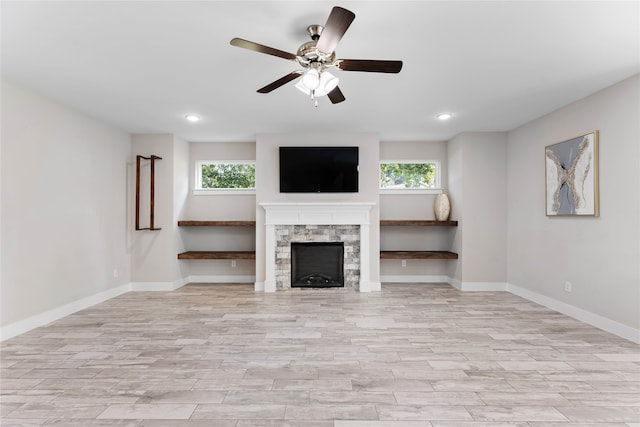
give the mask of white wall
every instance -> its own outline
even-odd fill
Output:
[[[640,76],[636,76],[549,114],[508,133],[508,283],[596,314],[636,329],[640,329],[640,88]],[[600,174],[600,217],[545,217],[544,160],[544,147],[596,129],[600,132],[599,156]],[[572,281],[573,290],[570,294],[564,291],[564,281]]]
[[[173,221],[172,225],[173,235],[173,252],[176,258],[178,253],[185,251],[185,246],[179,231],[177,224],[178,220],[183,219],[186,211],[189,193],[189,177],[190,151],[190,144],[174,135],[173,140]],[[178,277],[181,279],[188,276],[188,271],[185,265],[177,260],[177,265]]]
[[[459,255],[457,265],[450,267],[450,276],[461,282],[462,288],[471,290],[475,286],[485,288],[492,285],[498,288],[506,283],[506,261],[507,247],[506,242],[507,202],[506,181],[507,137],[506,133],[492,132],[461,133],[450,142],[449,153],[449,179],[451,191],[452,218],[460,221],[454,246]]]
[[[135,185],[135,163],[137,154],[147,157],[155,155],[163,159],[155,161],[155,227],[162,229],[157,231],[145,230],[135,231],[133,225],[130,228],[132,253],[132,282],[139,284],[150,284],[156,287],[164,285],[168,287],[177,285],[184,277],[177,255],[184,248],[178,233],[177,220],[184,210],[187,197],[188,186],[189,154],[188,143],[177,138],[170,134],[138,134],[131,137],[131,149],[132,179],[130,183],[132,198],[132,207],[134,207]],[[149,226],[148,192],[141,191],[140,227]],[[141,167],[141,185],[145,190],[150,174],[148,161],[142,160]]]
[[[448,186],[447,153],[447,142],[439,141],[400,141],[396,142],[382,141],[380,145],[380,161],[406,160],[421,161],[434,160],[440,162],[441,187],[446,191]],[[431,220],[435,219],[433,204],[435,199],[435,195],[380,194],[380,215],[382,219],[414,219]]]
[[[382,250],[450,250],[455,230],[445,227],[416,228],[412,227],[381,227],[380,236],[380,246]],[[447,142],[441,141],[381,141],[380,146],[380,161],[402,160],[407,161],[425,161],[434,160],[440,162],[441,187],[446,193],[448,186],[447,151]],[[404,219],[435,220],[434,205],[435,195],[425,194],[380,194],[380,219]],[[406,260],[406,265],[402,267],[402,260],[380,260],[382,281],[440,281],[447,275],[449,260]]]
[[[189,147],[189,166],[188,176],[189,188],[186,207],[178,218],[184,220],[254,220],[256,212],[255,194],[233,194],[193,195],[195,183],[195,165],[197,161],[236,161],[256,159],[255,142],[190,142]],[[209,250],[232,251],[248,251],[255,250],[255,227],[181,227],[178,231],[186,250],[203,251]],[[254,281],[255,271],[255,262],[250,260],[183,260],[180,263],[184,275],[200,281],[214,280],[219,281]]]
[[[130,258],[127,248],[127,164],[130,154],[130,136],[125,133],[22,87],[2,80],[2,177],[1,206],[2,212],[1,323],[4,327],[84,298],[127,284],[130,280]],[[113,276],[117,268],[119,277]]]
[[[183,219],[198,220],[255,220],[255,195],[219,195],[193,195],[190,190],[188,201],[188,205]],[[189,185],[191,191],[195,185],[195,162],[205,160],[221,161],[238,160],[256,161],[256,142],[190,142]]]
[[[398,204],[378,194],[378,167],[380,156],[391,156],[395,142],[380,144],[376,134],[258,134],[257,142],[238,145],[188,143],[170,135],[137,135],[133,137],[15,84],[2,81],[1,181],[0,324],[2,328],[100,293],[107,294],[129,283],[176,283],[193,274],[205,273],[210,266],[183,263],[175,259],[186,243],[193,244],[177,226],[178,219],[257,219],[256,240],[228,239],[239,245],[255,243],[257,258],[254,268],[252,260],[235,272],[256,269],[256,281],[264,281],[264,215],[257,203],[335,201],[376,203],[371,219],[376,225],[381,212],[395,218],[412,218],[419,212],[433,214],[428,200],[407,199]],[[636,76],[507,133],[464,133],[446,144],[448,190],[452,204],[451,218],[461,222],[454,232],[452,250],[461,253],[459,261],[445,263],[447,274],[456,284],[505,283],[640,330],[640,77]],[[544,215],[544,146],[596,129],[600,130],[600,218],[549,218]],[[323,195],[279,194],[277,146],[302,145],[356,145],[360,147],[360,192],[355,194]],[[259,186],[257,194],[244,199],[195,198],[191,194],[194,158],[230,159],[255,153]],[[133,187],[135,154],[160,154],[156,172],[156,225],[163,228],[161,232],[133,231]],[[371,254],[379,253],[379,228],[372,226]],[[370,275],[372,281],[379,281],[380,265],[374,255]],[[398,143],[405,156],[418,151],[408,143]],[[573,293],[564,292],[564,281],[573,282]],[[195,242],[209,250],[209,237]],[[399,245],[410,243],[416,236],[404,236]],[[444,155],[438,144],[429,149]]]
[[[379,198],[378,189],[379,139],[376,133],[328,133],[326,134],[258,134],[256,141],[256,178],[257,186],[256,203],[276,202],[370,202],[375,204],[371,211],[370,244],[371,263],[370,278],[371,282],[379,282],[380,273],[379,252]],[[279,152],[278,147],[284,146],[359,146],[359,193],[322,194],[288,194],[279,192]],[[265,257],[264,209],[257,204],[256,209],[256,282],[264,283],[266,274]]]
[[[464,148],[463,141],[459,138],[455,138],[449,142],[447,151],[448,179],[449,190],[448,195],[450,200],[451,208],[450,219],[459,221],[459,227],[455,228],[451,251],[461,254],[462,248],[463,229],[461,225],[462,224],[464,208],[463,187],[463,166]],[[448,262],[448,271],[447,276],[453,280],[461,283],[462,279],[462,260]]]

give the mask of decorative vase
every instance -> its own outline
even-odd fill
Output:
[[[451,207],[449,199],[447,194],[444,193],[436,195],[434,204],[434,208],[435,216],[437,221],[444,221],[448,220],[450,213]]]

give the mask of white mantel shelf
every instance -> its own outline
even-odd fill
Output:
[[[266,278],[264,288],[265,292],[276,292],[276,282],[275,271],[276,267],[275,250],[277,244],[275,226],[280,225],[360,225],[360,275],[359,292],[369,292],[373,290],[379,290],[379,284],[371,284],[370,279],[370,212],[376,203],[358,202],[317,202],[315,203],[260,203],[266,212],[265,221]]]
[[[266,211],[265,225],[329,225],[350,224],[367,225],[370,223],[369,214],[375,203],[326,203],[318,202],[316,203],[259,203]]]

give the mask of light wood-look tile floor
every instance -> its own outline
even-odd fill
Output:
[[[385,285],[380,293],[361,294],[342,290],[291,290],[273,294],[255,293],[251,285],[188,285],[174,292],[131,292],[2,343],[1,426],[306,426],[310,427],[519,426],[640,426],[640,346],[589,326],[508,293],[495,292],[461,293],[447,285]]]

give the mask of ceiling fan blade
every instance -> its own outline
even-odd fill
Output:
[[[403,65],[403,61],[385,60],[365,60],[343,59],[336,60],[338,68],[344,71],[380,72],[381,73],[399,73]]]
[[[332,54],[341,39],[351,24],[355,17],[354,13],[346,9],[336,6],[332,10],[327,20],[316,46],[319,51],[327,55]]]
[[[332,104],[336,104],[345,101],[345,97],[337,85],[334,89],[327,94],[328,97],[332,103]]]
[[[258,93],[268,93],[299,77],[304,72],[299,70],[291,73],[257,90]]]
[[[297,55],[277,49],[263,45],[239,38],[234,38],[230,41],[230,45],[250,50],[257,52],[275,56],[280,57],[286,59],[295,60]]]

